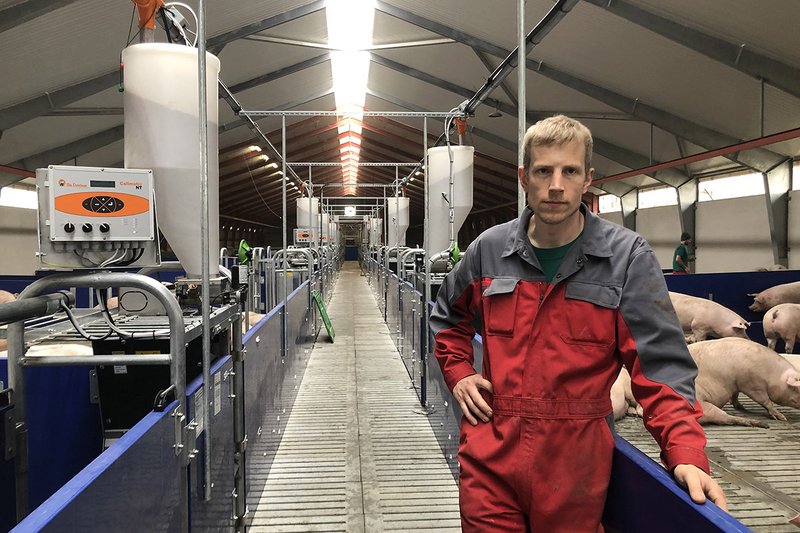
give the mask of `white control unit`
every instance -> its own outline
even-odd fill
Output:
[[[88,268],[138,267],[158,265],[160,261],[153,193],[153,174],[150,170],[65,166],[51,166],[36,170],[36,177],[39,208],[39,252],[40,268],[46,270]]]

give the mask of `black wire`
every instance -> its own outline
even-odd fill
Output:
[[[155,17],[157,10],[154,10],[152,14],[148,18],[141,26],[137,32],[131,38],[129,29],[129,38],[124,48],[128,46],[132,41],[134,39],[139,35],[147,24]],[[134,13],[136,12],[136,8],[134,5]],[[133,13],[132,15],[132,21],[133,19]]]
[[[159,11],[162,18],[162,23],[166,34],[167,42],[172,44],[172,40],[169,29],[170,27],[166,16],[165,9],[161,8]]]
[[[136,11],[136,7],[135,4],[132,8],[132,12],[131,19],[129,23],[129,31],[127,39],[127,40],[128,45],[131,41],[131,33],[134,19]]]
[[[117,263],[117,266],[130,266],[130,265],[135,263],[143,256],[145,249],[141,248],[136,256],[129,260],[120,262],[121,263]]]
[[[113,329],[109,329],[107,333],[101,337],[93,337],[87,333],[83,329],[76,321],[74,316],[68,306],[62,301],[60,307],[65,313],[68,318],[75,329],[81,336],[87,340],[92,341],[101,341],[106,339],[113,333]]]

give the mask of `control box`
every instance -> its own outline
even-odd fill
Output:
[[[294,244],[297,246],[307,246],[311,243],[312,239],[312,231],[308,229],[304,228],[294,228]]]
[[[39,214],[39,261],[41,270],[154,266],[160,263],[153,193],[153,172],[149,170],[67,166],[53,166],[37,169],[36,174]]]

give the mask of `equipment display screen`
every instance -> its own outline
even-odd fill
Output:
[[[115,182],[113,181],[101,180],[90,180],[90,187],[114,188],[115,188]]]

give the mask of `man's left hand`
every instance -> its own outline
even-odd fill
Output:
[[[690,464],[681,464],[676,466],[673,472],[673,476],[678,484],[688,489],[691,499],[698,504],[702,504],[706,502],[706,497],[727,512],[726,498],[720,486],[707,474],[702,469]]]

